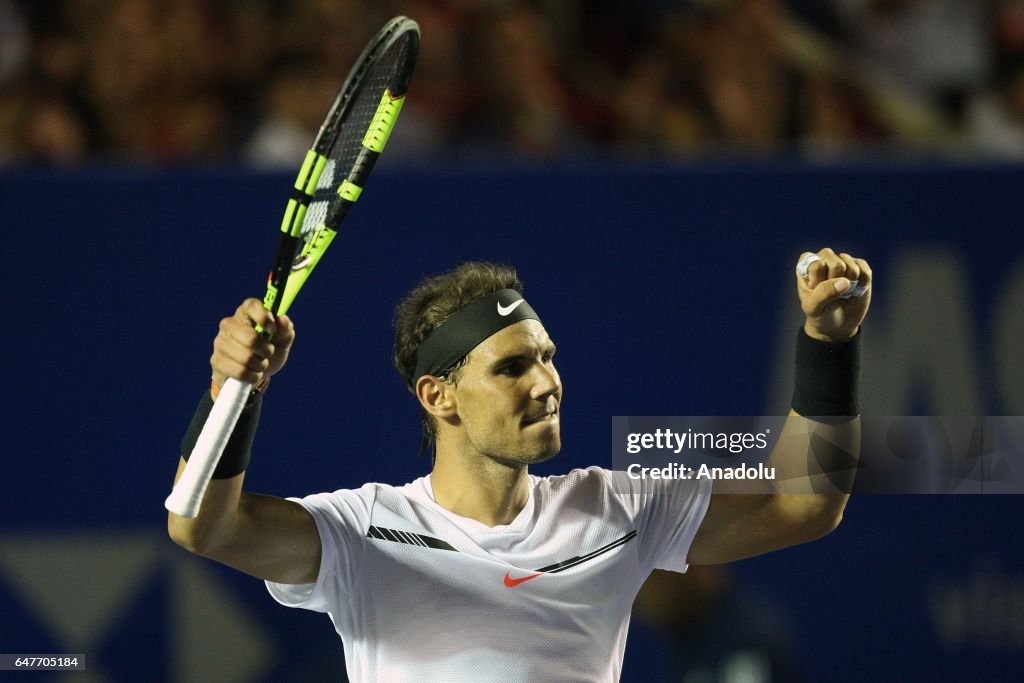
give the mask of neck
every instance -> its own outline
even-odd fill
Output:
[[[508,524],[512,522],[527,503],[529,496],[527,465],[523,464],[500,462],[478,453],[470,455],[442,449],[439,444],[435,464],[431,474],[431,481],[434,497],[438,504],[455,514],[478,521],[489,527]]]

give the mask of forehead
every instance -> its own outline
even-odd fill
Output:
[[[527,319],[519,321],[500,330],[486,339],[474,348],[471,354],[471,362],[473,357],[477,357],[484,361],[497,359],[511,354],[526,353],[549,346],[552,342],[545,328],[539,321],[532,319]]]

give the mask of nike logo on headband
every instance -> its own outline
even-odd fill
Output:
[[[500,302],[497,302],[497,311],[500,316],[507,316],[513,311],[521,304],[524,302],[524,299],[520,299],[507,306],[502,306]]]

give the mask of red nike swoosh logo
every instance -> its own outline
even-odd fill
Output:
[[[507,572],[504,578],[504,582],[505,586],[512,588],[524,582],[542,575],[542,573],[537,573],[514,579],[511,577],[510,572]]]

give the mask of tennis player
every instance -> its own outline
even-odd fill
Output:
[[[435,449],[431,473],[401,487],[376,483],[293,500],[243,491],[243,481],[262,400],[258,391],[245,409],[194,520],[169,514],[169,534],[182,547],[265,580],[271,595],[282,604],[328,613],[343,643],[349,679],[357,681],[613,681],[619,678],[631,607],[638,590],[654,568],[684,572],[689,564],[720,564],[819,538],[837,526],[848,497],[841,491],[816,494],[773,491],[732,496],[707,480],[634,480],[595,466],[544,479],[529,474],[528,467],[558,454],[563,388],[554,362],[555,346],[512,268],[474,261],[420,283],[396,309],[395,364],[422,408],[425,443]],[[847,416],[814,422],[855,447],[859,428],[857,397],[859,330],[870,303],[871,271],[866,261],[826,249],[804,255],[798,267],[797,290],[806,321],[798,336],[793,412],[769,461],[790,475],[810,473],[808,416]],[[275,318],[251,298],[221,323],[212,354],[213,388],[205,394],[181,450],[188,454],[224,378],[234,377],[262,388],[286,363],[296,332],[286,315]],[[255,331],[256,324],[273,334],[270,342]]]

